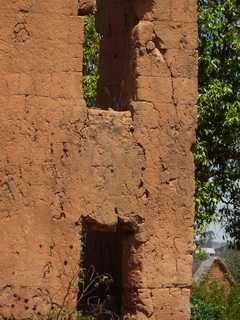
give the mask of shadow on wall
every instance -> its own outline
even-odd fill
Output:
[[[79,283],[78,311],[82,314],[88,316],[93,316],[100,315],[105,319],[119,319],[128,314],[132,315],[136,313],[136,291],[136,286],[132,286],[131,281],[131,273],[137,270],[139,266],[137,266],[133,263],[134,259],[132,252],[136,252],[136,248],[138,244],[135,237],[137,231],[135,222],[123,222],[119,220],[117,225],[113,226],[105,226],[97,224],[95,221],[85,221],[83,223],[83,230],[81,240],[81,259]],[[83,298],[80,297],[84,291],[89,286],[95,288],[87,293]]]
[[[96,31],[89,23],[93,23],[91,18],[85,26],[85,44],[86,48],[90,44],[91,47],[84,60],[84,76],[85,86],[84,84],[85,97],[91,96],[87,104],[92,103],[96,100],[96,106],[105,109],[111,108],[117,111],[123,111],[130,110],[131,101],[135,99],[135,81],[137,76],[135,68],[136,68],[136,50],[138,45],[133,36],[133,31],[135,27],[141,20],[148,21],[152,21],[152,12],[153,1],[135,0],[134,1],[124,0],[120,1],[116,0],[96,1],[86,0],[80,2],[79,15],[95,14],[96,20]],[[100,40],[99,46],[95,44]],[[91,53],[94,56],[90,57]],[[96,98],[93,97],[96,93]]]

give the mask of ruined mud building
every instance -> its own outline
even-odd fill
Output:
[[[100,73],[96,109],[86,108],[81,87],[82,71],[83,17],[78,15],[78,0],[0,0],[0,222],[1,230],[0,253],[0,316],[21,319],[44,314],[51,303],[61,303],[72,275],[78,271],[80,261],[81,235],[84,229],[87,241],[88,260],[112,274],[117,280],[121,297],[121,317],[128,319],[189,320],[189,298],[192,269],[192,248],[194,205],[194,169],[191,149],[195,139],[197,75],[197,60],[196,0],[98,0],[97,27],[101,34]],[[74,304],[76,292],[72,290],[66,304]],[[104,245],[105,254],[99,249]]]

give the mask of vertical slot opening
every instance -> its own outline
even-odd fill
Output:
[[[83,87],[84,97],[88,107],[95,107],[103,109],[113,108],[116,111],[124,111],[129,110],[130,102],[132,101],[134,92],[134,69],[132,56],[133,50],[132,30],[138,22],[133,5],[130,0],[115,1],[117,0],[108,0],[104,1],[98,0],[95,7],[94,5],[84,6],[85,1],[81,10],[79,10],[79,15],[84,16],[84,39],[83,78]]]
[[[122,282],[122,254],[123,250],[122,243],[123,233],[118,226],[115,231],[97,231],[87,227],[82,234],[82,240],[81,267],[79,288],[78,311],[84,316],[91,316],[98,319],[120,319],[122,315],[122,297],[123,293]]]

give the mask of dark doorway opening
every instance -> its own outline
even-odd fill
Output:
[[[84,315],[89,315],[99,319],[119,319],[122,314],[122,296],[123,292],[122,283],[122,273],[123,233],[118,226],[115,231],[101,231],[91,230],[91,228],[85,228],[82,237],[81,271],[80,277],[78,310]]]

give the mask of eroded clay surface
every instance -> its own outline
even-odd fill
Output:
[[[192,268],[192,248],[194,205],[194,169],[191,149],[194,143],[196,126],[197,56],[196,0],[130,1],[111,0],[98,3],[97,26],[102,35],[100,66],[101,74],[98,91],[98,109],[87,109],[82,94],[82,64],[83,18],[78,16],[79,4],[74,0],[0,0],[0,170],[0,221],[1,231],[0,254],[0,316],[21,319],[38,314],[46,314],[53,303],[61,304],[68,289],[69,282],[79,271],[81,236],[83,222],[101,230],[115,228],[118,222],[130,229],[131,235],[124,240],[123,269],[123,312],[126,319],[141,319],[189,320],[189,298]],[[76,290],[71,289],[65,306],[75,308]]]

